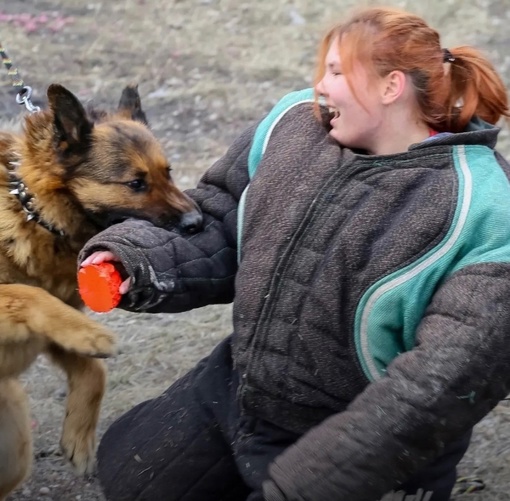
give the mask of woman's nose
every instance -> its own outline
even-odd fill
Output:
[[[321,79],[315,86],[315,90],[320,96],[324,96],[325,98],[325,93],[323,83],[323,79]]]

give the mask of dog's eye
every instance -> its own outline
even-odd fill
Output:
[[[136,179],[126,183],[128,187],[132,189],[133,191],[138,192],[145,191],[147,188],[147,183],[142,179]]]

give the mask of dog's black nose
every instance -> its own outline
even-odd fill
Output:
[[[202,229],[203,218],[201,212],[198,210],[193,210],[182,215],[179,222],[179,228],[181,232],[185,233],[192,234],[196,233]]]

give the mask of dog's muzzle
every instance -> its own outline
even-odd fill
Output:
[[[197,209],[193,210],[182,215],[179,221],[178,226],[179,230],[183,233],[192,234],[199,232],[202,228],[203,222],[203,217],[201,212]]]

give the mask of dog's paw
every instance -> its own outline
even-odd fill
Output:
[[[53,340],[58,345],[65,350],[85,356],[100,358],[106,358],[115,354],[115,350],[116,338],[115,334],[105,327],[88,318],[83,324],[69,332],[65,335]]]
[[[95,323],[94,327],[81,335],[75,344],[74,349],[77,353],[97,358],[106,358],[115,354],[116,336],[109,330],[107,328]]]
[[[61,448],[64,455],[72,464],[75,471],[78,475],[89,475],[94,472],[96,463],[95,459],[96,439],[95,430],[87,429],[79,429],[69,425],[67,418],[64,425],[64,429],[60,443]]]

